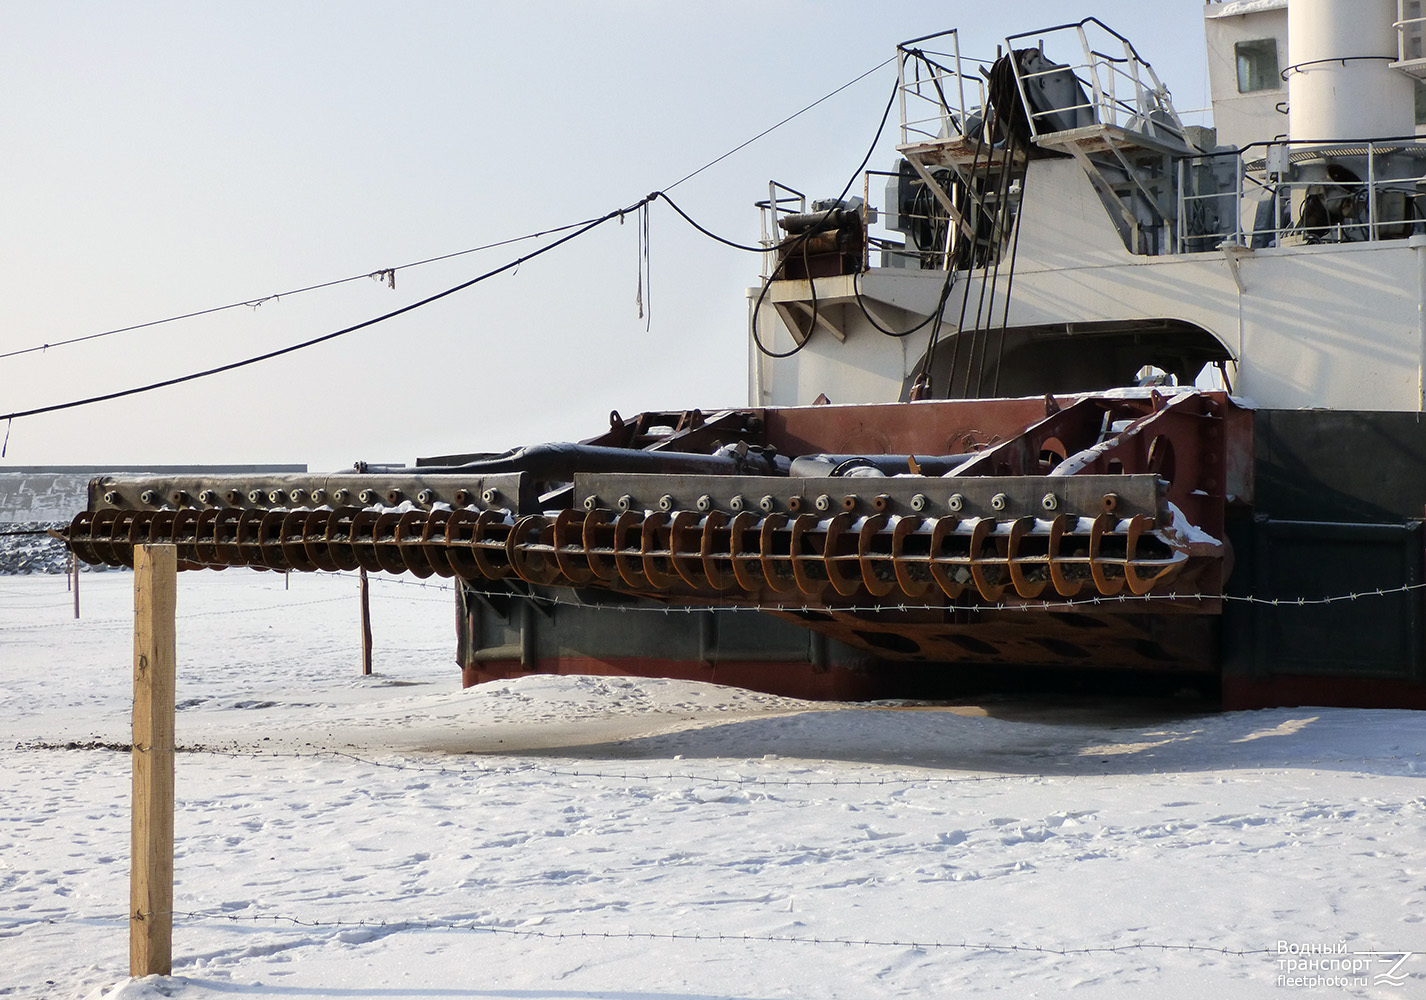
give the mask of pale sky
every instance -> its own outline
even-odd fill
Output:
[[[357,275],[596,217],[664,187],[893,55],[897,42],[957,26],[966,55],[990,57],[1004,36],[1094,15],[1133,40],[1186,111],[1206,105],[1199,0],[803,2],[220,3],[10,3],[0,17],[0,354]],[[307,462],[314,470],[592,436],[607,427],[608,412],[746,404],[746,287],[757,282],[758,257],[709,242],[660,204],[651,215],[651,328],[636,315],[638,226],[613,223],[508,273],[391,321],[281,359],[137,397],[14,421],[1,465]],[[231,362],[348,326],[467,280],[539,245],[523,243],[398,272],[394,290],[372,279],[0,361],[0,414],[86,397]],[[838,194],[866,151],[895,81],[890,65],[669,193],[696,219],[731,240],[757,242],[756,202],[772,178],[820,198]],[[894,161],[895,128],[889,127],[870,166],[886,170]]]

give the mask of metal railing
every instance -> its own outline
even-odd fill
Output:
[[[1184,158],[1179,161],[1179,213],[1181,221],[1177,252],[1200,252],[1225,244],[1256,248],[1311,244],[1369,242],[1401,238],[1426,229],[1426,143],[1412,136],[1351,143],[1293,142],[1257,143],[1241,149]]]
[[[942,270],[951,265],[956,248],[952,221],[937,199],[928,192],[902,205],[888,188],[888,181],[905,178],[913,183],[925,183],[896,171],[868,169],[863,172],[861,194],[867,226],[862,269],[873,267]],[[809,210],[803,193],[778,182],[770,182],[769,198],[755,203],[761,215],[761,245],[770,251],[764,255],[763,278],[768,277],[777,260],[774,250],[787,235],[780,231],[779,220],[787,215],[804,213]],[[918,245],[906,231],[919,228],[928,245]],[[1011,197],[1019,197],[1017,188]]]
[[[800,214],[807,212],[807,199],[804,193],[770,179],[768,186],[768,198],[755,204],[760,213],[761,234],[760,243],[767,252],[762,255],[763,261],[762,275],[765,279],[770,276],[776,264],[774,251],[782,237],[779,232],[779,220],[786,215]]]
[[[934,198],[928,195],[909,206],[897,205],[886,190],[886,181],[903,176],[897,171],[870,169],[864,171],[861,193],[867,224],[865,251],[861,267],[895,267],[911,269],[945,269],[949,258],[950,220]],[[806,213],[809,209],[804,193],[773,180],[769,185],[769,198],[755,203],[760,214],[761,232],[760,243],[768,252],[763,255],[763,277],[767,278],[777,265],[776,247],[788,235],[780,230],[779,220],[789,215]],[[921,225],[928,234],[941,234],[930,246],[921,247],[911,244],[902,229]]]
[[[1397,19],[1394,23],[1397,37],[1397,62],[1403,64],[1426,65],[1426,13],[1423,9],[1422,0],[1397,0]]]
[[[1016,77],[1022,100],[1028,109],[1036,106],[1027,99],[1027,86],[1068,71],[1083,89],[1084,100],[1057,110],[1056,121],[1072,118],[1149,134],[1166,134],[1182,142],[1183,132],[1167,91],[1146,59],[1141,58],[1130,41],[1095,18],[1087,18],[1082,21],[1007,37],[1008,49],[1034,47],[1044,51],[1045,39],[1056,35],[1073,37],[1079,50],[1078,61],[1025,74],[1017,65]],[[1043,127],[1049,116],[1029,115],[1034,139],[1062,130]],[[1032,37],[1037,40],[1033,47],[1023,44]]]
[[[1384,241],[1426,232],[1426,138],[1402,137],[1354,143],[1259,143],[1244,148],[1177,158],[1177,213],[1176,238],[1161,253],[1197,253],[1217,250],[1224,245],[1257,248]],[[862,192],[868,221],[865,266],[942,270],[951,264],[951,249],[947,246],[950,222],[933,197],[908,205],[897,205],[885,185],[898,175],[897,171],[864,170]],[[803,194],[774,181],[768,200],[757,203],[763,215],[763,245],[771,251],[782,237],[776,221],[786,215],[807,210]],[[910,242],[905,231],[920,224],[931,238],[925,247]],[[768,253],[766,268],[776,258]]]
[[[967,75],[967,63],[961,56],[957,31],[954,29],[901,43],[898,47],[898,96],[901,121],[900,143],[904,145],[949,138],[967,138],[979,123],[986,103],[986,87],[980,72],[983,64],[977,61],[970,62],[971,72]],[[929,49],[924,43],[934,43]]]
[[[887,198],[885,207],[878,205],[873,199],[878,193],[885,193],[886,180],[905,176],[898,171],[866,170],[864,174],[863,197],[868,209],[867,266],[894,267],[913,269],[945,269],[950,255],[949,240],[944,236],[931,246],[922,248],[908,244],[908,238],[899,228],[923,223],[928,231],[950,233],[950,220],[933,197],[922,198],[919,205],[906,209]],[[873,178],[883,178],[880,192],[873,191]],[[877,259],[871,257],[873,250],[880,254]],[[891,228],[893,221],[898,229]]]

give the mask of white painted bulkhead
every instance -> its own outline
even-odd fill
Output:
[[[1026,181],[1020,244],[1007,323],[1009,327],[1130,320],[1180,319],[1209,331],[1235,360],[1229,369],[1234,392],[1263,407],[1422,410],[1423,303],[1420,250],[1407,240],[1271,248],[1149,257],[1128,254],[1079,164],[1067,158],[1032,162]],[[926,348],[928,328],[900,340],[877,332],[852,297],[852,276],[817,279],[819,308],[836,312],[845,340],[820,327],[790,359],[772,359],[751,345],[752,405],[807,405],[823,394],[836,403],[896,401]],[[856,280],[870,308],[884,310],[883,324],[903,329],[933,311],[944,280],[942,271],[873,268]],[[788,351],[795,343],[766,300],[758,323],[763,340],[775,351]],[[957,284],[949,298],[943,344],[949,344],[965,289]],[[806,282],[776,282],[778,295],[806,300]],[[1002,272],[995,293],[994,327],[998,328],[1009,278]],[[969,294],[971,315],[980,296],[979,281],[972,279]],[[761,288],[749,289],[750,308]]]
[[[1238,147],[1270,138],[1287,130],[1286,105],[1289,87],[1281,74],[1288,57],[1288,23],[1287,0],[1236,0],[1205,6],[1206,55],[1214,122],[1219,143]],[[1255,53],[1265,62],[1255,79],[1250,59]]]
[[[1150,256],[1129,253],[1079,161],[1049,157],[1028,164],[1010,306],[1005,315],[1008,269],[1002,269],[993,291],[982,296],[979,278],[959,273],[947,302],[941,345],[951,345],[963,301],[969,302],[967,329],[973,328],[977,302],[994,302],[980,328],[1011,328],[1142,320],[1176,320],[1211,333],[1231,358],[1227,370],[1234,392],[1263,407],[1421,411],[1426,375],[1426,236],[1333,243],[1290,238],[1250,250],[1251,234],[1230,239],[1224,249]],[[1396,4],[1391,0],[1235,0],[1206,5],[1206,19],[1215,108],[1237,145],[1280,140],[1287,130],[1280,87],[1239,94],[1234,63],[1237,44],[1274,41],[1292,88],[1293,127],[1318,132],[1311,140],[1409,134],[1413,129],[1413,82],[1384,59]],[[905,330],[935,311],[945,271],[874,267],[860,275],[817,279],[815,289],[823,323],[790,358],[772,358],[750,343],[750,402],[754,405],[806,405],[824,395],[836,404],[901,400],[926,350],[929,326],[900,340],[879,332],[864,314],[855,292],[883,326]],[[761,287],[747,293],[761,339],[775,353],[796,346],[771,302],[810,301],[808,282],[777,281],[757,308]],[[1364,90],[1386,106],[1363,112]],[[1292,68],[1285,42],[1297,61],[1340,60]],[[1285,37],[1289,12],[1297,41]],[[1129,384],[1136,369],[1127,365],[1122,378]]]

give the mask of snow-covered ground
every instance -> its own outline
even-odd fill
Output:
[[[178,792],[174,977],[127,980],[128,752],[131,575],[85,576],[78,622],[62,575],[0,578],[0,996],[63,998],[453,998],[687,1000],[968,995],[1126,997],[1426,996],[1426,713],[1300,709],[1213,715],[1134,704],[993,702],[938,710],[813,704],[682,682],[535,676],[462,692],[453,662],[452,596],[440,589],[373,581],[377,675],[359,678],[355,580],[228,571],[179,577],[179,726]]]

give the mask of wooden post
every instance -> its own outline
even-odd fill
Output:
[[[135,545],[134,695],[133,714],[133,794],[131,838],[130,976],[171,975],[174,829],[174,790],[176,546],[169,544]]]
[[[362,676],[369,676],[372,672],[372,634],[370,618],[369,589],[367,572],[365,568],[360,569],[360,603],[362,638]]]

